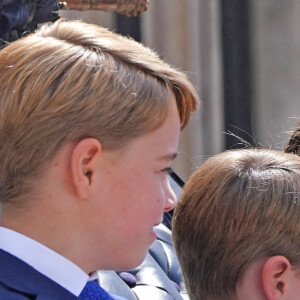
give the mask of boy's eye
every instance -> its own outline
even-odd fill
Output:
[[[168,168],[165,168],[161,171],[167,174],[169,174],[173,172],[173,169],[170,167],[166,167]]]

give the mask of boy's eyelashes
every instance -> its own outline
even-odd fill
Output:
[[[173,167],[167,167],[163,169],[162,172],[167,173],[165,174],[170,174],[170,173],[174,172],[172,168]]]

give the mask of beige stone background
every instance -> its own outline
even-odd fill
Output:
[[[169,63],[186,72],[198,90],[202,101],[200,109],[193,117],[190,123],[183,132],[179,148],[180,153],[174,164],[174,168],[185,181],[199,164],[208,157],[224,150],[224,140],[222,84],[222,60],[221,49],[220,4],[219,0],[150,0],[149,9],[141,16],[143,43],[156,51]],[[250,0],[252,17],[251,32],[253,70],[254,82],[254,107],[250,113],[253,121],[254,140],[266,147],[281,149],[288,138],[288,133],[296,123],[300,113],[300,1],[294,0]],[[72,19],[80,19],[107,27],[113,30],[116,26],[114,14],[96,11],[62,11],[63,16]]]

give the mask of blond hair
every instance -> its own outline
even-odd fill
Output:
[[[79,140],[85,137],[96,137],[102,144],[104,149],[109,150],[119,149],[134,138],[156,129],[164,122],[170,106],[171,94],[175,94],[182,127],[186,125],[191,113],[198,105],[197,93],[185,74],[174,69],[160,59],[154,52],[134,41],[111,32],[104,28],[76,21],[60,21],[48,26],[44,26],[35,33],[12,43],[0,52],[0,91],[0,137],[1,141],[0,160],[0,201],[4,202],[20,197],[28,192],[28,181],[36,179],[45,163],[53,158],[59,148],[66,142]]]
[[[209,159],[195,172],[186,185],[182,197],[175,210],[173,222],[173,236],[175,247],[182,269],[185,281],[191,300],[216,299],[236,299],[236,288],[243,275],[249,266],[260,259],[277,255],[284,255],[293,266],[299,266],[300,260],[300,157],[278,151],[250,149],[224,152]]]

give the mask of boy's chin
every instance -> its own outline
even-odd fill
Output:
[[[148,248],[144,251],[144,252],[139,255],[137,254],[130,260],[128,259],[125,263],[125,260],[123,264],[120,264],[120,268],[116,269],[119,271],[122,271],[131,270],[136,268],[141,265],[145,258],[147,254]]]

